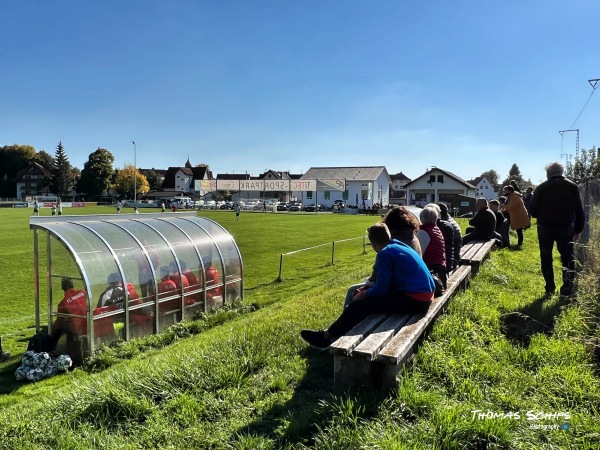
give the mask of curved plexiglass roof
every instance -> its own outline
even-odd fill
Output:
[[[56,307],[63,295],[60,280],[67,277],[75,281],[75,288],[85,291],[88,302],[88,318],[95,320],[97,315],[108,314],[115,316],[115,321],[125,321],[125,338],[129,337],[128,317],[135,308],[146,309],[154,321],[153,332],[162,329],[161,318],[168,312],[176,312],[177,321],[186,318],[186,307],[205,310],[243,296],[243,268],[240,252],[232,236],[220,224],[192,213],[123,214],[47,217],[30,217],[30,227],[35,233],[36,310],[40,310],[40,298],[44,300],[44,293],[40,291],[40,276],[48,275],[48,319],[50,327],[56,316],[61,316]],[[127,301],[121,310],[106,313],[99,309],[106,305],[102,299],[111,278],[130,291],[128,299],[137,296],[142,300],[133,306]],[[169,278],[174,281],[176,288],[171,290],[165,288]],[[88,334],[93,338],[94,328],[88,326]],[[45,246],[39,242],[40,236],[46,238]],[[182,276],[187,274],[184,286]]]

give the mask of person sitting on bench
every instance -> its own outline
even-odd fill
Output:
[[[426,313],[434,297],[435,284],[429,270],[420,256],[411,248],[402,242],[392,239],[388,227],[383,223],[378,223],[368,228],[368,237],[373,248],[376,252],[375,266],[377,275],[374,285],[357,290],[354,299],[326,331],[307,330],[301,330],[301,337],[313,347],[325,349],[336,339],[346,333],[371,313],[404,313],[409,314]]]
[[[467,234],[463,237],[462,246],[474,240],[481,240],[498,239],[501,243],[502,237],[495,231],[496,225],[496,218],[493,212],[488,207],[488,201],[484,198],[478,198],[476,201],[475,207],[477,211],[474,217],[468,221],[471,227],[467,228]]]

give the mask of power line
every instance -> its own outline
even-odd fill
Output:
[[[573,127],[584,111],[585,110],[595,91],[596,86],[594,83],[592,86],[593,89],[588,98],[582,109],[574,121],[569,128],[573,128]],[[589,80],[590,82],[595,80]],[[600,78],[599,80],[596,81],[600,81]]]

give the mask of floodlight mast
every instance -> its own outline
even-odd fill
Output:
[[[137,182],[137,175],[136,152],[136,145],[135,141],[132,140],[132,141],[134,148],[134,205],[136,202]]]

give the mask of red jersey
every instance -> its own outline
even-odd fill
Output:
[[[74,333],[79,335],[83,335],[87,334],[87,311],[88,307],[86,294],[84,290],[78,290],[71,288],[66,291],[62,300],[58,305],[57,310],[58,313],[84,316],[86,317],[58,317],[53,325],[53,329],[59,328],[61,327]]]

